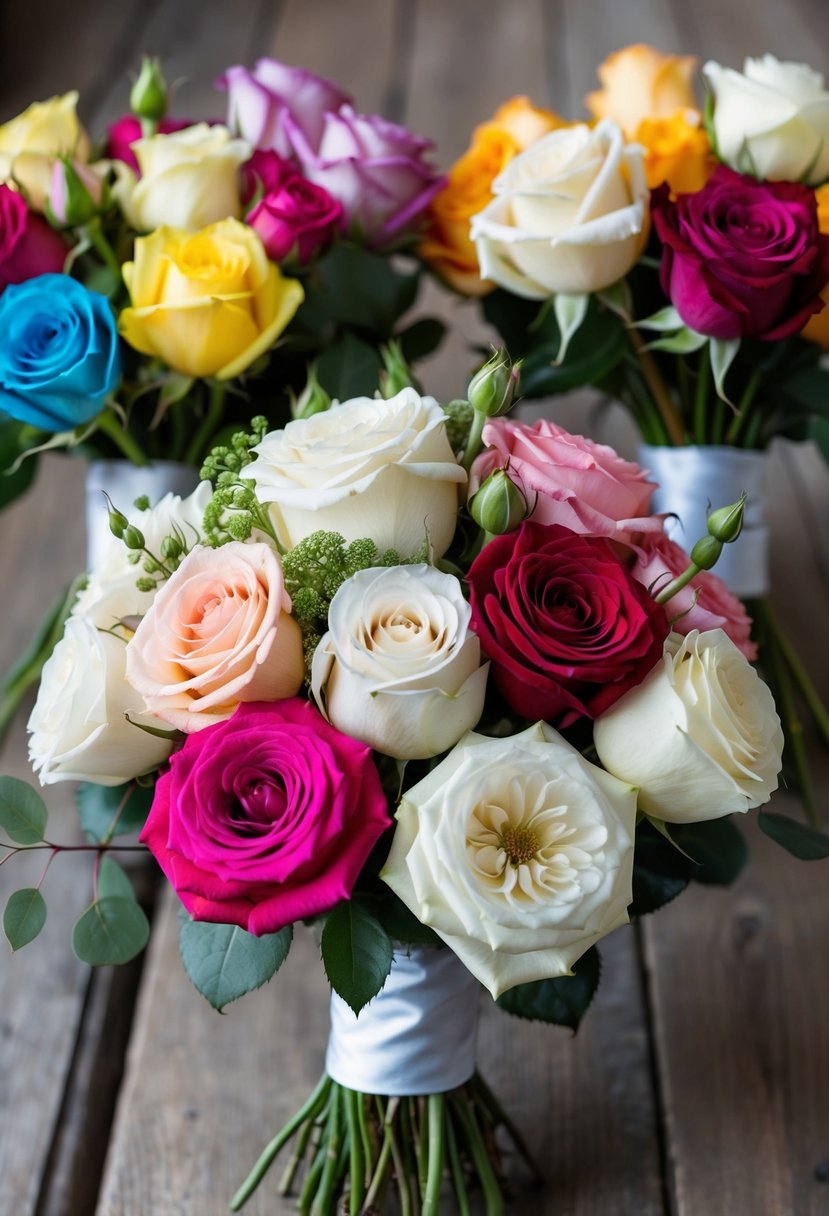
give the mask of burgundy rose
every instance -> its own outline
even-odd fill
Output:
[[[193,919],[237,925],[256,935],[275,932],[294,921],[324,912],[349,896],[372,847],[389,824],[387,804],[369,748],[336,731],[307,701],[296,699],[242,705],[231,718],[189,736],[183,748],[171,758],[169,770],[159,779],[151,811],[141,834]]]
[[[473,630],[478,634],[483,652],[491,659],[495,682],[510,707],[525,718],[548,720],[564,728],[583,717],[595,718],[646,676],[660,658],[669,627],[665,611],[633,577],[604,538],[578,535],[561,526],[524,522],[518,531],[495,538],[485,546],[469,570]]]
[[[143,136],[139,119],[131,115],[125,115],[107,128],[108,140],[105,154],[107,158],[120,160],[131,167],[138,174],[140,170],[131,145]],[[158,133],[167,134],[182,130],[194,125],[194,119],[162,119],[158,126]]]
[[[664,246],[661,267],[661,285],[686,325],[698,332],[717,339],[752,338],[773,341],[798,333],[811,315],[821,310],[820,292],[829,280],[829,236],[820,235],[814,190],[795,182],[761,182],[720,165],[704,187],[695,194],[680,194],[673,202],[665,185],[652,194],[652,211],[655,228]]]
[[[3,184],[0,188],[0,291],[12,283],[20,283],[40,275],[61,272],[69,249],[66,243],[41,217],[30,211],[21,195]]]
[[[342,224],[343,206],[331,197],[325,189],[306,180],[294,171],[288,171],[264,196],[246,217],[246,223],[257,231],[270,258],[279,263],[295,248],[299,262],[304,264],[320,249],[329,243]]]

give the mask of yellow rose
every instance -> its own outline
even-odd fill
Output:
[[[76,111],[78,92],[72,91],[43,102],[35,102],[21,114],[0,126],[0,181],[17,183],[25,193],[30,206],[41,212],[49,191],[53,165],[58,156],[69,156],[85,162],[89,154],[89,140],[79,122]]]
[[[510,134],[522,151],[553,130],[570,125],[566,120],[556,113],[536,106],[525,96],[516,96],[501,105],[492,117],[491,123]]]
[[[821,297],[824,302],[824,309],[811,317],[802,332],[802,336],[816,343],[825,350],[829,350],[829,284],[823,290]],[[819,230],[822,235],[829,236],[829,183],[819,187],[816,191]]]
[[[644,44],[636,44],[611,54],[598,69],[598,75],[603,87],[585,97],[585,104],[596,119],[611,118],[620,125],[629,139],[633,139],[641,121],[646,118],[668,116],[680,109],[696,109],[692,82],[697,62],[694,56],[666,55]]]
[[[652,189],[667,181],[673,196],[680,193],[695,193],[702,188],[713,170],[715,164],[707,134],[702,127],[699,113],[694,110],[681,110],[665,117],[649,117],[642,120],[635,133],[635,141],[645,148],[645,169],[648,185]]]
[[[226,219],[193,234],[166,226],[136,241],[134,262],[124,264],[123,271],[133,307],[124,308],[119,319],[119,333],[139,352],[160,358],[172,368],[189,376],[229,379],[240,374],[272,345],[289,323],[303,299],[304,291],[299,281],[283,277],[277,266],[269,261],[258,234],[236,219]]]

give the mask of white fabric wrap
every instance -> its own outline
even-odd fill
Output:
[[[480,984],[448,948],[414,947],[395,949],[391,971],[381,992],[357,1016],[333,991],[330,1008],[330,1030],[326,1058],[326,1070],[333,1080],[348,1088],[377,1095],[408,1096],[442,1093],[465,1083],[475,1072],[476,1042]]]
[[[87,466],[85,482],[85,512],[87,543],[87,569],[93,569],[102,559],[102,551],[110,536],[107,505],[103,491],[108,494],[114,506],[126,515],[130,515],[135,499],[145,494],[153,505],[167,493],[173,493],[185,498],[194,491],[199,482],[198,467],[171,461],[158,461],[146,466],[137,466],[126,460],[114,459],[94,461]]]
[[[713,570],[739,598],[763,597],[769,590],[769,530],[766,518],[766,453],[723,446],[692,446],[677,447],[640,445],[639,462],[660,485],[653,498],[651,510],[656,513],[673,512],[680,518],[666,523],[666,532],[688,551],[707,532],[707,511],[736,502],[743,491],[747,492],[743,529],[736,542],[726,544]]]

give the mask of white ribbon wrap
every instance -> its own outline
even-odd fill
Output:
[[[103,492],[109,494],[114,506],[125,514],[129,514],[134,502],[140,496],[145,494],[153,505],[169,492],[185,497],[194,491],[199,481],[198,470],[195,466],[169,461],[158,461],[146,466],[137,466],[126,460],[114,459],[93,461],[87,467],[85,483],[85,512],[87,543],[87,569],[92,569],[101,559],[103,550],[110,536],[107,505]]]
[[[445,1092],[467,1082],[475,1071],[476,1043],[480,985],[450,949],[415,947],[395,949],[391,971],[381,992],[357,1016],[333,991],[330,1008],[330,1032],[326,1057],[326,1070],[333,1080],[350,1089],[385,1096],[412,1096]]]
[[[639,462],[660,485],[652,500],[652,510],[656,513],[673,512],[679,519],[667,521],[666,532],[687,550],[707,533],[707,510],[735,503],[743,491],[747,492],[743,529],[736,542],[725,545],[714,571],[736,595],[745,598],[764,596],[769,591],[769,529],[765,519],[767,458],[765,453],[723,446],[657,447],[642,444],[639,449]]]

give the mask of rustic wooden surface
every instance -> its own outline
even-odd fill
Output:
[[[731,890],[693,888],[674,905],[606,942],[603,986],[579,1036],[513,1021],[488,1008],[481,1021],[481,1054],[488,1076],[525,1130],[551,1181],[544,1195],[519,1188],[513,1210],[551,1216],[816,1216],[829,1211],[829,1182],[819,1181],[829,1157],[829,883],[826,866],[798,864],[751,830],[751,867]],[[88,900],[88,863],[59,857],[46,880],[52,917],[39,942],[15,957],[0,956],[0,1216],[217,1216],[260,1147],[320,1074],[325,1034],[325,988],[312,939],[301,935],[282,973],[266,988],[216,1016],[189,985],[177,961],[175,901],[163,899],[145,965],[90,975],[71,958],[70,923]],[[785,7],[755,0],[547,0],[228,0],[84,0],[76,5],[14,2],[0,9],[0,119],[16,113],[31,100],[78,86],[84,118],[93,130],[125,110],[126,77],[142,49],[165,56],[170,78],[183,78],[175,110],[196,117],[222,114],[222,100],[210,83],[226,65],[268,53],[334,77],[355,93],[363,110],[379,110],[434,136],[445,166],[464,148],[471,128],[514,92],[575,115],[603,55],[636,39],[733,63],[766,50],[824,67],[829,21],[825,0],[797,0]],[[36,494],[0,517],[0,585],[7,589],[0,664],[4,668],[26,643],[34,620],[80,564],[80,463],[55,457],[43,461]],[[829,698],[825,620],[829,606],[829,477],[813,450],[779,447],[774,456],[774,605],[792,632],[813,654],[813,674]],[[485,336],[470,307],[441,302],[454,336],[427,370],[430,391],[448,397],[461,391],[470,361],[468,344]],[[54,837],[69,841],[76,831],[70,795],[60,786],[49,791]],[[24,731],[19,724],[0,756],[0,771],[26,775]],[[555,416],[576,430],[594,424],[587,398],[555,405]],[[0,873],[0,896],[36,877],[13,862]],[[266,1186],[248,1208],[253,1216],[287,1210]],[[617,415],[611,421],[611,438],[629,443],[631,431]],[[781,790],[771,809],[795,813],[793,798]],[[820,789],[829,789],[829,765],[822,759]]]

